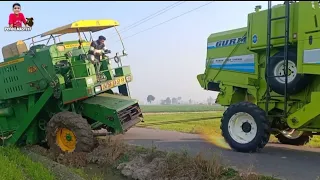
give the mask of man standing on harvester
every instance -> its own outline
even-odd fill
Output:
[[[90,48],[88,52],[90,61],[94,64],[96,65],[96,74],[100,75],[99,74],[99,70],[100,71],[101,64],[100,62],[102,58],[100,57],[106,54],[111,53],[111,51],[107,49],[106,48],[104,42],[107,39],[103,36],[99,36],[98,40],[92,42],[90,46]]]

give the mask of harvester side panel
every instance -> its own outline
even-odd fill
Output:
[[[298,42],[298,63],[297,67],[298,69],[298,73],[311,74],[320,74],[319,67],[320,69],[320,62],[319,58],[320,54],[320,15],[320,9],[318,3],[314,2],[313,4],[310,2],[299,2],[298,23],[296,24],[303,24],[298,27],[298,37],[299,41]]]
[[[49,51],[46,50],[42,51],[38,51],[35,56],[27,55],[16,57],[14,57],[6,62],[0,63],[0,88],[1,86],[0,95],[0,99],[8,99],[27,95],[42,92],[48,87],[48,83],[51,81],[54,74],[53,72],[53,68]]]
[[[207,55],[207,67],[204,79],[208,82],[204,83],[205,85],[209,82],[228,82],[228,84],[234,84],[240,86],[240,87],[253,86],[257,83],[256,81],[258,78],[258,72],[257,55],[253,52],[248,51],[247,48],[245,35],[246,35],[246,28],[241,28],[221,33],[217,33],[213,34],[208,38]],[[225,60],[228,59],[228,61]]]
[[[262,11],[248,14],[248,42],[248,46],[249,50],[265,50],[267,43],[267,17],[268,13],[267,9]],[[274,39],[270,43],[275,47],[284,46],[284,38],[280,38],[284,36],[285,20],[284,18],[272,21],[271,29],[271,33]],[[297,26],[297,8],[298,8],[297,4],[292,4],[290,7],[289,40],[290,43],[297,41],[293,38],[293,34],[297,34],[298,31]],[[280,6],[272,8],[272,18],[279,18],[283,16],[285,11],[285,6],[281,5]]]

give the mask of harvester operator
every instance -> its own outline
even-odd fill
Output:
[[[89,57],[89,59],[92,63],[96,65],[96,73],[99,74],[100,69],[101,65],[100,60],[101,62],[101,56],[104,56],[106,54],[111,53],[111,51],[107,49],[106,48],[104,43],[106,39],[104,36],[99,36],[98,40],[92,42],[89,49],[88,53]]]

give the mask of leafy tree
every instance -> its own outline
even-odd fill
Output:
[[[177,100],[178,100],[178,104],[181,104],[182,97],[178,97]]]
[[[207,102],[209,106],[210,105],[214,104],[214,99],[210,96],[211,97],[207,98]]]
[[[172,104],[178,104],[178,99],[176,98],[172,98]]]
[[[161,105],[165,105],[166,103],[166,101],[165,100],[161,100],[160,103]]]
[[[171,97],[167,97],[165,101],[167,105],[170,105],[172,102],[170,98]]]
[[[147,100],[151,105],[151,101],[152,103],[155,99],[155,97],[153,95],[149,95],[147,96]]]

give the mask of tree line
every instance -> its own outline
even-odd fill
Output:
[[[161,105],[173,105],[182,104],[182,97],[171,97],[173,98],[168,97],[165,99],[161,99],[160,102]],[[148,95],[147,98],[147,102],[150,104],[155,101],[156,98],[152,95]],[[215,99],[211,97],[208,97],[207,100],[207,104],[210,105],[216,104],[215,103]],[[193,104],[195,102],[191,99],[189,99],[188,102],[189,104]]]

